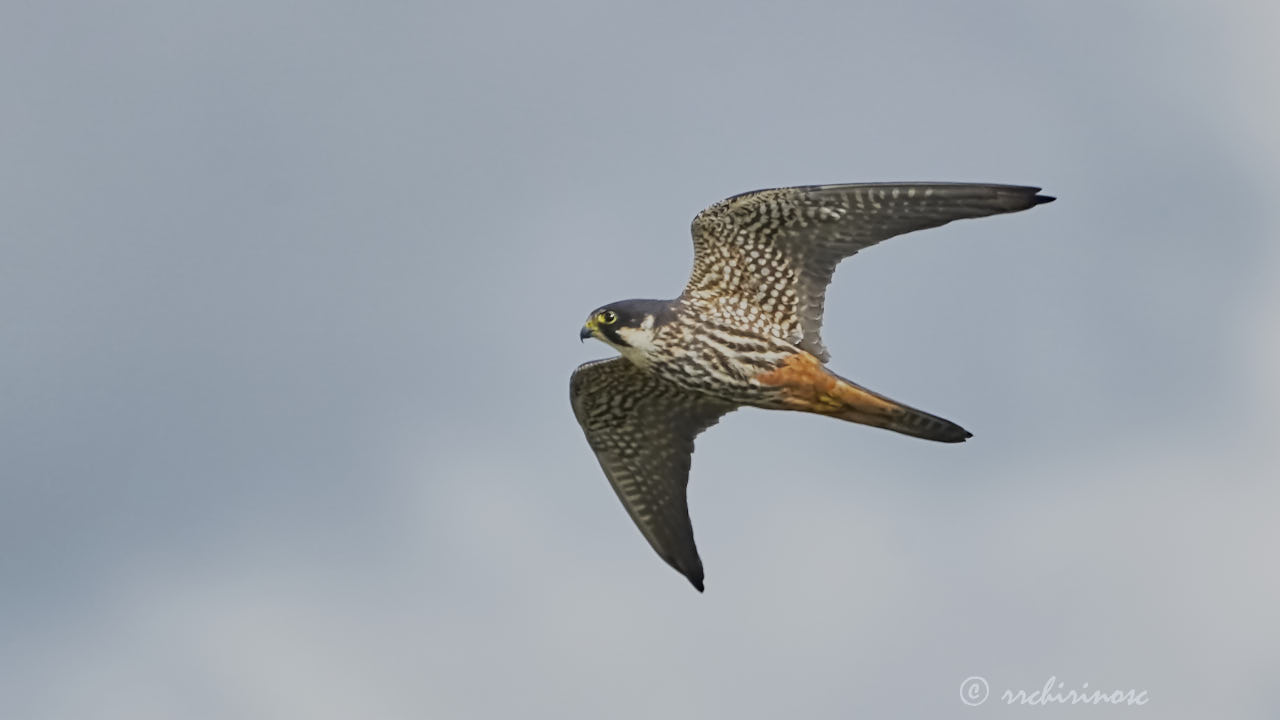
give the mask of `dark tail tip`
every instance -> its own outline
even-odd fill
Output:
[[[1032,199],[1034,204],[1036,205],[1049,203],[1055,201],[1057,198],[1053,196],[1042,195],[1036,194]]]
[[[921,438],[942,443],[958,443],[963,442],[974,435],[959,425],[941,418],[924,415],[930,422],[922,427],[918,426],[908,430],[893,428],[901,432],[914,435]]]
[[[961,443],[972,437],[972,434],[958,427],[954,429],[948,428],[926,433],[914,433],[919,437],[933,441],[945,443]]]

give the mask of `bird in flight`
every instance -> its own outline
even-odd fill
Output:
[[[939,442],[960,443],[972,435],[955,423],[908,406],[853,383],[825,368],[829,355],[820,338],[826,288],[839,261],[893,236],[959,220],[1020,211],[1054,200],[1034,187],[957,183],[878,183],[807,186],[754,191],[728,198],[699,213],[692,223],[694,258],[692,274],[681,296],[672,300],[622,300],[593,310],[580,332],[580,339],[595,337],[621,352],[621,356],[584,363],[573,373],[570,384],[571,406],[604,472],[630,516],[656,552],[702,592],[704,572],[693,537],[686,492],[695,436],[741,406],[815,413]]]

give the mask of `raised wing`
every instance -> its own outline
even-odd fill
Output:
[[[732,323],[765,324],[775,333],[826,361],[829,355],[820,338],[826,288],[839,261],[863,249],[899,234],[939,226],[955,220],[1019,211],[1055,199],[1038,194],[1040,188],[991,184],[881,183],[810,186],[764,190],[733,196],[706,209],[693,220],[694,268],[682,298],[704,313]]]
[[[571,402],[576,416],[604,472],[630,516],[656,552],[699,590],[703,591],[703,570],[694,540],[687,504],[686,490],[695,437],[737,406],[687,392],[668,382],[639,369],[623,357],[582,364],[571,376]]]

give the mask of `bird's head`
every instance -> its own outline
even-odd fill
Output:
[[[658,328],[671,321],[674,315],[671,302],[658,300],[624,300],[600,307],[590,314],[580,332],[580,340],[594,337],[617,349],[633,361],[637,361],[652,350],[654,338]]]

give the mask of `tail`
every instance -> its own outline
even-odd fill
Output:
[[[824,413],[849,421],[886,429],[912,436],[940,442],[953,443],[962,442],[973,435],[957,424],[897,402],[839,377],[830,398],[837,401],[836,407]]]

